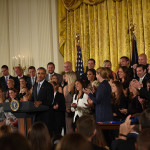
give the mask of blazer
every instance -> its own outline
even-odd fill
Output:
[[[50,134],[52,137],[54,125],[53,122],[54,122],[53,118],[54,120],[54,115],[52,107],[53,98],[54,96],[54,92],[53,88],[51,84],[45,80],[41,86],[39,92],[37,96],[37,87],[38,83],[35,83],[33,87],[32,96],[31,101],[42,101],[42,105],[46,105],[49,106],[49,110],[42,112],[36,112],[35,117],[34,123],[35,122],[40,121],[46,124]]]
[[[65,100],[64,95],[61,93],[57,92],[54,98],[53,106],[57,104],[58,104],[58,109],[53,109],[54,111],[54,133],[56,134],[61,135],[62,128],[65,127],[65,110],[66,112]]]
[[[113,120],[113,116],[111,102],[111,88],[109,83],[107,83],[109,82],[105,80],[103,81],[99,84],[96,94],[96,97],[92,94],[90,92],[89,96],[93,101],[95,103],[96,115],[96,121],[99,122],[107,121],[111,121]]]
[[[31,84],[32,86],[32,81],[31,77],[29,77],[29,81]],[[35,81],[34,84],[36,83],[37,77],[35,77]],[[35,85],[33,85],[33,86],[34,86]]]
[[[147,86],[147,81],[150,80],[150,74],[147,73],[144,78],[142,82],[144,88],[148,87]],[[137,77],[138,82],[139,81],[139,77]]]
[[[0,79],[0,86],[5,93],[8,89],[7,82],[6,84],[5,77],[3,75]],[[14,77],[10,75],[9,78],[9,79],[13,79],[15,83],[15,77]]]
[[[52,104],[54,96],[54,92],[53,88],[51,84],[45,80],[41,86],[39,92],[37,96],[37,87],[38,83],[35,83],[33,87],[32,97],[32,101],[42,101],[43,106],[44,105],[47,105],[51,107],[52,107]]]
[[[76,103],[77,104],[77,108],[75,110],[72,106],[71,109],[72,110],[70,111],[75,112],[73,120],[74,123],[75,121],[75,119],[77,115],[80,117],[83,115],[84,111],[85,108],[86,110],[87,106],[85,106],[85,103],[88,104],[87,98],[88,100],[88,95],[84,93],[83,98],[79,98],[77,102],[77,99],[75,99],[76,95],[75,93],[73,97],[73,102],[71,103]]]
[[[53,106],[57,104],[59,105],[58,109],[54,111],[60,111],[65,112],[66,108],[65,103],[65,99],[63,94],[58,92],[57,92],[54,98],[53,105]]]

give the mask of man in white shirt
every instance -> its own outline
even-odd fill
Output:
[[[140,84],[142,84],[144,88],[146,88],[147,82],[149,79],[150,81],[150,77],[149,74],[146,73],[146,69],[144,65],[138,65],[136,69],[138,79],[137,77],[137,81],[138,80]]]

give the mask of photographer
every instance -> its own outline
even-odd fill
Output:
[[[131,125],[131,115],[130,115],[126,118],[125,122],[120,125],[119,134],[120,132],[118,139],[113,141],[111,147],[112,150],[135,150],[137,145],[136,141],[139,135],[138,133],[134,132],[134,135],[136,135],[136,140],[132,140],[135,139],[135,136],[132,136],[132,138],[128,136],[136,125]],[[147,108],[149,109],[145,109],[140,115],[139,124],[139,130],[140,132],[148,128],[150,128],[150,108]],[[140,142],[139,140],[138,142]]]

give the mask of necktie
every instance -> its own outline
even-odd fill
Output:
[[[38,95],[40,88],[40,83],[38,83],[37,90],[37,95]]]
[[[32,87],[34,84],[34,77],[32,77]]]
[[[7,84],[8,78],[8,77],[7,75],[5,79],[5,80]]]
[[[140,78],[139,81],[140,84],[142,84],[142,78]]]

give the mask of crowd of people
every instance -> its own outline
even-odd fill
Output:
[[[64,71],[61,75],[55,72],[55,65],[52,61],[47,64],[47,70],[41,66],[37,69],[33,66],[28,67],[28,76],[24,75],[23,70],[20,66],[16,66],[14,70],[17,76],[16,77],[10,76],[8,66],[4,65],[0,68],[3,75],[0,79],[0,124],[3,126],[7,125],[11,127],[13,131],[17,131],[18,119],[10,112],[5,112],[2,105],[15,99],[21,102],[30,101],[34,103],[34,106],[38,108],[41,105],[49,106],[48,110],[41,112],[35,112],[34,123],[28,133],[27,139],[32,143],[32,149],[47,150],[57,145],[56,150],[64,150],[76,148],[76,144],[81,147],[77,149],[90,149],[90,147],[94,149],[107,149],[111,148],[114,150],[125,147],[128,149],[137,147],[134,145],[135,141],[131,140],[127,137],[133,129],[137,134],[142,130],[141,134],[138,138],[138,143],[145,138],[146,134],[150,133],[147,128],[147,132],[143,131],[143,128],[138,130],[133,126],[130,125],[130,114],[132,117],[139,116],[145,112],[148,114],[148,112],[150,105],[150,64],[147,63],[147,56],[144,54],[139,54],[138,63],[130,67],[130,61],[128,57],[124,56],[120,57],[120,64],[116,73],[111,70],[111,60],[105,60],[102,67],[100,67],[95,71],[95,59],[88,59],[87,70],[82,76],[72,70],[72,64],[68,61],[64,63]],[[110,145],[101,131],[96,123],[110,121],[122,121],[126,119],[126,121],[120,127],[120,132],[115,130],[115,134],[119,139],[112,142],[112,148]],[[143,121],[142,121],[142,125],[149,128],[150,122],[144,122],[149,124],[143,125]],[[58,137],[53,141],[53,145],[51,142],[51,137]],[[36,138],[40,136],[43,137],[43,141]],[[130,144],[134,147],[127,148]],[[77,143],[72,143],[73,139]],[[83,144],[82,142],[86,143],[86,139],[88,144]],[[145,117],[148,121],[148,116],[145,116]],[[61,136],[65,134],[66,134],[64,138]],[[60,138],[62,138],[59,143],[58,142]],[[2,144],[0,139],[0,141],[0,147]],[[68,146],[66,148],[65,142]],[[134,139],[138,137],[136,135]]]

